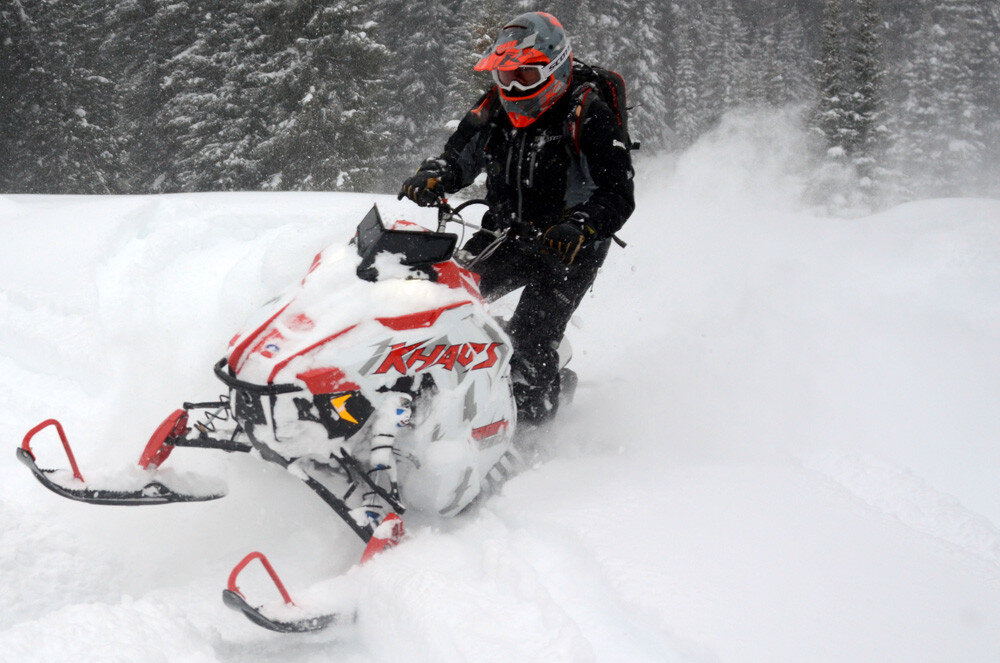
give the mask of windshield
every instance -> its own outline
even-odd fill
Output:
[[[388,253],[401,255],[401,264],[408,266],[427,266],[449,260],[453,254],[457,241],[457,236],[452,233],[442,233],[426,231],[405,231],[385,228],[377,209],[375,205],[357,227],[357,243],[358,253],[362,258],[359,274],[371,267],[377,254]]]

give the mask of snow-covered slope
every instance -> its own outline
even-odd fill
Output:
[[[115,198],[0,196],[0,406],[0,436],[9,446],[0,456],[0,660],[19,661],[935,661],[1000,661],[1000,284],[1000,201],[922,201],[863,219],[819,218],[796,208],[798,139],[768,117],[735,118],[681,157],[643,165],[639,183],[639,209],[622,234],[631,246],[614,252],[570,332],[582,385],[551,443],[554,458],[517,478],[478,511],[450,521],[410,517],[410,542],[335,581],[315,583],[350,569],[361,547],[322,503],[283,470],[248,458],[194,451],[173,454],[169,463],[226,477],[231,494],[219,502],[130,509],[75,504],[48,493],[14,460],[14,448],[30,425],[54,415],[68,428],[82,468],[133,462],[156,424],[184,399],[207,399],[219,392],[210,368],[246,316],[304,272],[319,247],[346,240],[373,200],[386,212],[430,224],[432,215],[383,197],[336,194],[232,194]],[[266,552],[290,586],[359,606],[357,627],[310,636],[282,636],[261,630],[224,607],[218,597],[232,564],[254,548]],[[274,591],[249,570],[243,582],[258,592]],[[38,449],[55,457],[58,443],[48,438]]]

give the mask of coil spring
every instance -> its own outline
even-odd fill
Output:
[[[230,404],[231,406],[230,396],[227,394],[221,394],[216,404],[220,406],[214,410],[206,410],[203,415],[200,421],[195,422],[194,427],[201,432],[206,433],[214,433],[218,430],[216,426],[216,422],[228,422],[232,419]]]

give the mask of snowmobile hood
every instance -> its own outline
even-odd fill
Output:
[[[350,369],[338,355],[340,349],[352,348],[349,357],[366,356],[365,346],[379,346],[388,337],[402,330],[433,327],[442,316],[463,307],[483,306],[475,276],[452,261],[433,265],[435,280],[414,277],[413,271],[388,254],[379,255],[374,262],[380,276],[375,282],[358,278],[357,271],[361,259],[351,246],[333,246],[316,255],[306,276],[297,284],[259,311],[230,342],[227,356],[229,367],[241,380],[257,384],[305,382],[310,391],[344,386],[356,389]],[[337,385],[328,370],[335,366],[343,378]],[[318,369],[327,370],[322,380],[310,372]]]

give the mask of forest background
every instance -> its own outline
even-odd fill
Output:
[[[810,137],[810,194],[820,205],[871,208],[930,196],[1000,196],[1000,0],[550,0],[546,5],[492,0],[259,0],[0,0],[0,193],[140,193],[239,190],[325,190],[393,192],[422,159],[439,152],[448,133],[490,81],[471,67],[505,21],[523,10],[543,9],[556,15],[570,33],[576,57],[619,71],[628,83],[632,136],[643,143],[640,156],[684,149],[714,127],[725,114],[751,108],[782,108]]]

